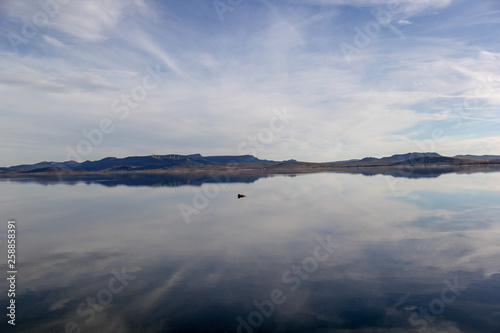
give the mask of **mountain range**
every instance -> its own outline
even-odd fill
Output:
[[[56,172],[61,173],[67,173],[76,172],[80,173],[97,172],[149,172],[169,170],[216,170],[222,167],[247,168],[260,170],[279,169],[315,168],[328,169],[360,167],[394,167],[404,165],[421,166],[426,167],[444,165],[460,166],[465,165],[500,165],[500,155],[459,155],[452,157],[446,157],[434,152],[415,153],[397,154],[387,157],[378,158],[372,157],[342,161],[321,163],[299,162],[294,160],[284,161],[276,161],[260,159],[252,155],[226,156],[204,156],[200,154],[182,155],[177,154],[163,155],[133,156],[123,158],[109,157],[96,161],[87,161],[80,163],[75,161],[55,162],[44,162],[0,168],[0,173],[5,174],[28,174]]]
[[[183,155],[173,154],[167,155],[132,156],[123,158],[109,157],[96,161],[87,161],[80,163],[75,161],[57,162],[42,162],[30,165],[19,165],[6,168],[0,168],[0,172],[16,172],[29,173],[53,171],[55,169],[71,171],[140,171],[180,167],[191,167],[228,164],[235,163],[275,163],[277,162],[259,159],[251,155],[233,156],[208,156],[204,157],[200,154]]]

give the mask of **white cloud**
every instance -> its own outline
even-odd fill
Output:
[[[67,5],[61,6],[61,10],[51,23],[50,26],[62,32],[82,40],[91,42],[103,40],[109,38],[109,32],[116,24],[121,16],[123,7],[126,2],[116,0],[104,1],[70,1]]]
[[[43,35],[43,39],[49,44],[55,48],[57,49],[61,49],[66,48],[66,45],[58,39],[48,35]]]
[[[492,90],[482,89],[481,103],[468,118],[492,124],[498,117],[500,74],[497,66],[499,54],[477,37],[459,38],[448,15],[429,17],[429,23],[416,25],[401,39],[384,26],[347,64],[339,47],[341,41],[353,41],[360,23],[345,15],[341,7],[331,6],[321,12],[312,7],[272,3],[271,8],[242,7],[230,14],[239,20],[219,22],[212,12],[186,15],[175,6],[138,1],[100,3],[89,1],[68,6],[54,19],[52,28],[43,29],[17,54],[2,51],[0,91],[4,97],[2,110],[13,110],[7,122],[18,124],[26,117],[55,119],[50,127],[60,135],[60,146],[42,150],[26,145],[25,162],[34,162],[48,154],[55,160],[64,159],[64,145],[75,145],[82,137],[81,130],[95,127],[102,117],[112,117],[118,126],[88,158],[95,159],[119,152],[125,155],[180,150],[187,153],[236,153],[239,143],[268,125],[274,108],[286,108],[298,118],[258,155],[274,159],[296,158],[303,160],[326,161],[415,150],[415,141],[426,135],[422,128],[439,120],[445,111],[457,109],[469,97],[473,97],[477,82],[488,81]],[[149,93],[147,99],[131,112],[129,119],[120,122],[110,110],[110,103],[142,82],[147,67],[158,65],[168,74],[158,89]],[[443,8],[452,2],[404,1],[398,19],[411,21],[404,16],[425,8]],[[478,137],[465,137],[461,131],[448,133],[454,139],[442,151],[452,151],[470,140],[488,140]],[[354,1],[354,6],[389,5],[384,1]],[[29,10],[24,5],[10,5],[16,10],[13,17]],[[350,12],[358,13],[364,19],[369,15],[365,8],[351,8]],[[11,147],[18,149],[22,140],[14,135]],[[431,32],[447,25],[450,31]],[[341,1],[331,1],[325,4],[346,4]],[[36,121],[28,128],[33,132]]]

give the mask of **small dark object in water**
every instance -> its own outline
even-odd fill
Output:
[[[238,194],[238,198],[242,198],[247,196],[246,195],[240,194]]]

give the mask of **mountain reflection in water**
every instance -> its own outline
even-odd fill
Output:
[[[498,332],[500,320],[500,217],[500,172],[483,173],[443,174],[438,177],[405,178],[382,175],[367,177],[360,174],[328,173],[279,176],[239,175],[218,183],[209,175],[185,178],[162,175],[105,175],[52,179],[36,177],[0,180],[2,216],[17,218],[19,262],[16,298],[16,332],[137,332],[482,332]],[[180,209],[183,205],[194,209],[187,223]],[[8,301],[6,293],[1,293],[0,304],[5,310]],[[9,331],[5,319],[0,325],[0,331]],[[246,200],[238,200],[237,193],[246,193]],[[323,245],[331,239],[332,253]],[[196,195],[206,197],[196,204]]]

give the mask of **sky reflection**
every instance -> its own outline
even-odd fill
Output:
[[[195,193],[215,184],[177,187],[103,186],[92,184],[41,186],[36,183],[1,182],[2,215],[18,219],[19,257],[18,332],[64,332],[66,323],[73,322],[84,332],[238,332],[238,316],[247,323],[252,312],[258,311],[254,302],[269,300],[273,290],[280,289],[286,300],[256,327],[248,325],[254,332],[372,332],[416,332],[425,328],[425,332],[494,332],[500,320],[500,263],[498,259],[500,252],[500,173],[446,174],[437,178],[409,179],[391,190],[384,176],[365,177],[361,175],[316,174],[258,179],[252,183],[226,183],[202,210],[186,224],[178,207],[182,203],[192,206]],[[335,245],[335,251],[302,279],[295,291],[290,278],[300,275],[285,273],[314,255],[319,238],[325,240],[329,235]],[[93,319],[87,298],[98,298],[100,290],[110,290],[110,281],[123,269],[134,278],[103,307],[95,307]],[[449,303],[442,301],[446,281],[463,289],[444,292]],[[236,199],[237,192],[247,194],[245,199]],[[442,312],[437,316],[431,312],[432,306]],[[0,300],[2,306],[8,301],[2,293]],[[429,309],[427,320],[420,309]]]

